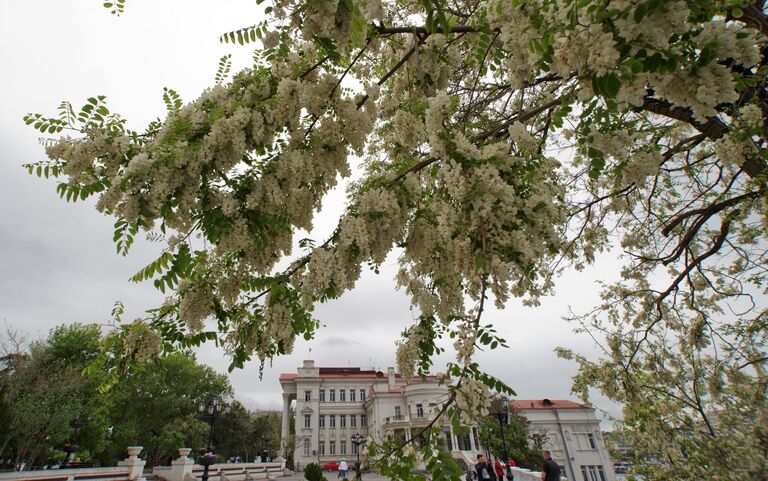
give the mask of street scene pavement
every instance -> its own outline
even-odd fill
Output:
[[[362,477],[363,481],[386,481],[389,479],[376,473],[367,473]],[[277,478],[278,481],[304,481],[305,479],[302,472],[298,472],[290,476]],[[338,480],[336,472],[327,472],[323,475],[330,481],[334,481]],[[348,479],[352,480],[355,478],[350,478]]]

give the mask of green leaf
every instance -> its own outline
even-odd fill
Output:
[[[601,93],[607,98],[615,98],[619,91],[621,86],[621,83],[619,78],[614,72],[610,72],[605,75],[601,77],[597,80]]]

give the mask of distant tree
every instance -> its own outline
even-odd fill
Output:
[[[234,401],[231,406],[231,412],[217,420],[215,427],[213,439],[213,446],[216,453],[226,459],[230,457],[240,456],[244,460],[248,460],[252,459],[257,448],[252,439],[252,435],[254,428],[253,416],[240,402]]]
[[[198,405],[215,397],[226,398],[233,394],[226,376],[217,373],[209,367],[198,364],[193,355],[186,353],[174,353],[134,366],[129,375],[112,386],[109,391],[110,405],[110,418],[113,422],[113,450],[108,457],[119,456],[127,445],[143,445],[150,464],[161,462],[177,455],[176,449],[180,447],[203,448],[206,444],[209,425],[199,418]]]
[[[480,442],[488,447],[496,458],[503,459],[504,455],[505,441],[510,458],[514,460],[518,466],[530,469],[539,469],[543,458],[540,447],[535,442],[529,432],[529,421],[514,408],[510,406],[508,418],[508,422],[504,424],[502,438],[502,429],[498,418],[492,415],[478,419],[478,426]],[[494,410],[501,410],[497,400],[494,405]]]
[[[270,458],[274,458],[280,448],[281,424],[281,413],[276,411],[263,411],[255,414],[253,418],[254,428],[252,438],[257,449],[257,455],[262,455],[265,453]]]
[[[19,353],[19,361],[8,381],[9,425],[4,445],[12,443],[17,464],[24,461],[31,466],[44,464],[54,448],[58,450],[58,458],[62,455],[61,449],[65,443],[77,444],[84,450],[92,453],[101,449],[106,435],[105,398],[94,396],[99,380],[82,376],[83,368],[99,354],[101,334],[98,326],[92,325],[73,324],[55,328],[44,341],[33,343],[29,349],[29,353]]]
[[[62,458],[62,445],[69,443],[78,445],[80,454],[94,456],[100,463],[112,465],[125,455],[125,448],[130,445],[143,445],[150,465],[176,456],[179,447],[203,448],[207,439],[207,424],[199,418],[198,403],[217,397],[228,398],[232,396],[232,389],[226,377],[196,362],[192,353],[177,352],[151,359],[134,360],[132,368],[117,376],[112,353],[115,343],[125,344],[125,332],[103,336],[99,325],[72,324],[54,328],[45,340],[33,343],[26,352],[19,352],[13,358],[13,370],[4,370],[0,379],[0,410],[8,411],[0,423],[0,458],[12,454],[17,462],[24,460],[30,465],[42,464],[51,456]]]

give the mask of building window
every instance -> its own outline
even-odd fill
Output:
[[[325,455],[325,441],[321,440],[320,442],[319,440],[319,454],[321,455]]]
[[[311,391],[305,391],[305,401],[308,402],[311,400]]]
[[[440,443],[444,450],[449,452],[453,450],[451,428],[444,428],[443,432],[444,434],[444,439],[440,439]]]
[[[305,438],[303,444],[304,456],[309,456],[310,454],[310,440]]]
[[[350,399],[348,399],[352,402],[356,401],[355,397],[356,392],[355,389],[350,389],[349,391],[349,395]]]
[[[325,415],[319,415],[319,428],[325,428]]]
[[[360,392],[360,401],[364,401],[366,400],[366,396],[365,389],[360,389],[359,394]]]
[[[473,450],[471,442],[470,433],[466,433],[464,434],[457,434],[457,446],[459,450],[464,451],[471,451]]]
[[[329,415],[330,428],[335,428],[336,426],[336,416],[334,415]]]
[[[400,406],[395,406],[395,417],[394,415],[395,420],[399,420],[402,419]]]
[[[561,477],[568,478],[568,474],[566,469],[564,465],[559,465],[559,466],[561,473]],[[589,479],[585,477],[585,481],[589,481]]]
[[[361,423],[360,421],[361,427],[367,427],[367,419],[366,415],[361,415]]]
[[[581,468],[582,474],[585,481],[606,481],[606,476],[602,465],[582,465]]]
[[[478,431],[477,427],[473,427],[472,429],[472,433],[474,442],[476,449],[480,450],[480,445],[478,441]]]
[[[325,400],[325,389],[320,389],[319,392],[319,401],[324,402]]]
[[[329,441],[329,454],[331,455],[335,455],[336,453],[336,444],[334,440],[330,440],[332,441]]]
[[[359,446],[353,442],[351,444],[351,453],[353,454],[357,454],[359,450]]]
[[[350,426],[351,428],[355,428],[357,425],[357,416],[355,415],[350,415]]]
[[[596,441],[595,443],[595,438],[593,433],[588,433],[587,435],[587,439],[590,447],[592,450],[596,450],[597,448]]]
[[[346,415],[340,415],[339,418],[340,424],[340,428],[346,428]]]
[[[340,444],[340,455],[346,455],[346,449],[347,443],[346,445],[346,440],[341,440],[339,444]]]
[[[329,402],[335,402],[335,389],[330,389],[329,392]]]
[[[339,392],[339,401],[341,402],[345,402],[346,389],[340,389]]]
[[[423,404],[416,404],[416,416],[419,418],[423,418],[424,416]]]
[[[582,465],[581,469],[584,481],[606,481],[606,478],[603,466],[601,465]]]
[[[310,428],[311,426],[311,415],[304,415],[304,428]]]

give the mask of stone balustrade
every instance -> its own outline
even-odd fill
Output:
[[[274,479],[286,475],[284,460],[268,463],[228,463],[214,464],[209,467],[209,479],[236,481],[246,481],[262,479]],[[188,456],[190,452],[190,448],[181,448],[179,451],[180,457],[172,461],[171,467],[155,467],[152,473],[153,477],[165,481],[195,481],[201,478],[204,470],[203,466],[195,464],[195,461]]]
[[[4,473],[0,473],[0,481],[146,481],[143,475],[145,461],[138,458],[138,454],[142,451],[142,446],[133,446],[128,448],[129,458],[119,462],[117,467],[37,470]]]
[[[541,481],[541,472],[515,467],[511,468],[515,481]],[[561,478],[561,480],[566,481],[566,478]]]

